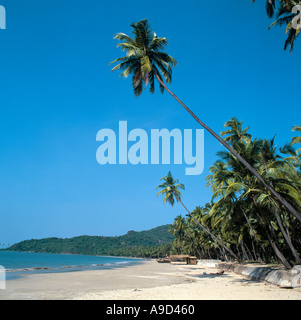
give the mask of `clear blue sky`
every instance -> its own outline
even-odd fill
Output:
[[[147,18],[158,35],[169,38],[168,52],[179,61],[174,71],[171,89],[206,123],[219,133],[223,128],[223,124],[233,116],[250,126],[252,135],[261,138],[271,138],[277,132],[277,145],[281,146],[292,138],[291,127],[300,123],[300,61],[301,46],[297,40],[293,54],[282,51],[286,32],[278,27],[268,31],[267,27],[273,21],[266,18],[264,5],[261,0],[252,5],[250,0],[206,1],[125,1],[68,0],[60,1],[36,0],[20,1],[0,0],[7,13],[7,30],[0,30],[0,89],[1,105],[0,128],[0,243],[13,243],[26,239],[48,237],[69,237],[81,235],[121,235],[132,229],[138,231],[173,222],[174,216],[186,214],[180,206],[163,205],[163,199],[156,196],[156,188],[160,178],[170,170],[187,187],[182,197],[189,209],[205,204],[211,197],[210,190],[205,187],[205,179],[209,167],[216,159],[216,152],[223,148],[205,132],[205,172],[199,176],[185,176],[185,164],[181,165],[99,166],[95,156],[99,144],[96,140],[96,133],[103,128],[117,129],[118,121],[127,119],[129,129],[198,129],[198,125],[167,93],[151,95],[147,92],[137,99],[132,92],[131,81],[119,78],[117,73],[110,73],[109,62],[122,55],[113,37],[116,32],[131,33],[130,23]]]

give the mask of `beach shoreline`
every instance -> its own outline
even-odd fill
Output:
[[[6,290],[0,290],[0,300],[226,300],[301,300],[301,288],[289,290],[281,288],[275,285],[259,281],[254,281],[232,272],[226,272],[222,275],[213,274],[221,270],[199,265],[161,264],[153,260],[147,260],[135,265],[102,270],[92,270],[58,273],[29,274],[22,278],[6,281]]]

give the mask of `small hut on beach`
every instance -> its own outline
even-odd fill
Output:
[[[162,259],[158,259],[157,261],[163,263],[161,262],[179,263],[192,265],[196,265],[197,263],[197,258],[192,256],[186,255],[170,255],[169,258]]]

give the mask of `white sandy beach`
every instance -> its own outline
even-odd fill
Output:
[[[96,270],[60,273],[36,274],[28,275],[23,278],[12,280],[6,282],[6,290],[0,290],[0,300],[7,300],[23,299],[28,300],[58,299],[93,300],[216,300],[246,300],[301,300],[301,289],[285,289],[268,283],[249,280],[242,276],[228,271],[223,275],[209,275],[220,270],[196,265],[160,264],[152,260],[137,265],[107,270]]]

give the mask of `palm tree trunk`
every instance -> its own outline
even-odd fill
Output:
[[[291,204],[286,201],[279,193],[275,191],[273,187],[271,187],[255,169],[244,159],[229,145],[218,135],[211,129],[200,120],[182,101],[169,89],[155,72],[156,77],[159,82],[173,98],[175,98],[193,118],[213,136],[226,148],[248,169],[251,173],[257,177],[259,181],[261,181],[266,188],[281,202],[301,223],[301,215],[298,211],[293,208]]]
[[[244,261],[246,260],[250,260],[246,251],[245,248],[243,238],[240,243],[243,255],[243,259]]]
[[[278,224],[280,228],[280,230],[285,240],[293,255],[296,260],[297,264],[301,264],[301,259],[294,247],[290,238],[288,234],[285,230],[280,216],[277,210],[277,209],[274,208],[273,211],[275,217]],[[266,172],[268,172],[268,170],[266,161],[263,150],[261,147],[261,152],[265,168]],[[270,184],[273,187],[272,181]]]
[[[200,226],[200,228],[210,235],[214,242],[219,244],[227,251],[237,260],[240,261],[239,257],[230,249],[223,243],[218,239],[205,227],[198,221],[197,220],[191,213],[179,198],[176,196],[177,199],[182,205],[188,213],[193,220]]]
[[[284,256],[280,249],[281,248],[277,246],[277,239],[275,236],[276,241],[272,239],[269,228],[261,215],[262,214],[259,214],[260,209],[258,207],[253,194],[252,197],[256,213],[259,220],[264,229],[269,242],[274,252],[278,258],[286,268],[291,269],[292,267],[291,265]],[[271,230],[272,230],[273,233],[273,227]]]
[[[209,247],[207,250],[209,258],[210,259],[212,259],[210,252],[210,251]]]
[[[263,260],[260,256],[260,255],[259,251],[258,254],[254,245],[254,243],[255,242],[251,241],[253,253],[256,261],[263,262]],[[264,249],[263,247],[262,249]]]
[[[242,208],[240,206],[241,211],[242,211],[245,218],[251,231],[252,231],[252,234],[258,244],[260,245],[260,244],[259,240],[258,240],[255,232],[251,225],[251,224],[247,216]]]
[[[291,240],[288,235],[284,229],[281,219],[276,209],[274,209],[274,214],[276,218],[278,224],[280,228],[282,234],[285,240],[293,255],[296,260],[297,265],[298,264],[301,264],[301,259],[293,245],[291,241]]]
[[[292,231],[292,234],[298,234],[298,232],[295,227],[291,217],[292,216],[288,215],[289,223],[289,225]],[[301,248],[301,237],[299,236],[294,240],[297,242],[298,246],[298,248]]]
[[[280,250],[275,242],[271,239],[269,235],[268,234],[269,239],[269,243],[270,242],[273,249],[277,257],[279,258],[282,263],[287,269],[291,269],[292,267],[288,261],[286,259],[283,254]]]
[[[252,261],[255,261],[256,259],[257,258],[253,256],[252,252],[248,246],[249,245],[245,245],[246,250],[248,253],[248,254]]]

